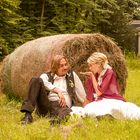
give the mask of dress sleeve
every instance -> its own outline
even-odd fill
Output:
[[[94,100],[93,93],[95,93],[95,91],[92,83],[92,79],[88,78],[87,80],[86,78],[85,84],[84,82],[86,93],[86,97],[89,101],[93,101]]]
[[[98,89],[102,94],[107,90],[111,83],[112,78],[114,74],[113,75],[113,71],[109,71],[108,73],[107,71],[103,78],[103,80],[101,84],[102,85],[98,85]]]
[[[52,84],[52,83],[47,80],[49,79],[47,75],[48,74],[42,74],[40,77],[43,81],[45,88],[50,91],[56,87]]]
[[[86,93],[84,88],[82,82],[78,76],[74,71],[73,73],[75,84],[75,92],[79,101],[83,103],[86,97]]]

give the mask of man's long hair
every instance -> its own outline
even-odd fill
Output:
[[[53,74],[56,74],[60,66],[60,62],[63,58],[64,59],[67,61],[68,64],[68,61],[66,57],[62,55],[55,55],[52,60],[51,63],[51,69],[50,69]],[[69,64],[68,65],[69,67]]]

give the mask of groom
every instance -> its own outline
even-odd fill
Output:
[[[29,84],[29,89],[26,97],[23,102],[21,109],[21,112],[24,112],[25,114],[24,118],[22,120],[22,124],[27,124],[32,122],[33,120],[32,113],[36,107],[36,113],[37,111],[38,115],[45,116],[47,115],[58,120],[56,121],[59,122],[65,118],[66,118],[66,116],[70,114],[72,105],[76,105],[78,103],[76,102],[84,103],[86,96],[86,94],[83,86],[81,81],[75,72],[70,70],[67,58],[61,55],[55,55],[51,63],[51,71],[43,74],[38,78],[32,78]]]

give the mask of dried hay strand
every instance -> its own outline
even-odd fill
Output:
[[[3,65],[2,76],[3,90],[5,93],[9,93],[17,96],[24,97],[27,92],[29,82],[32,77],[36,77],[40,75],[40,74],[44,72],[49,71],[50,65],[51,60],[55,54],[62,54],[68,57],[71,67],[74,71],[76,71],[84,83],[84,78],[80,75],[79,74],[80,71],[86,71],[87,69],[87,65],[86,61],[89,56],[94,52],[98,51],[104,53],[108,57],[110,65],[111,65],[116,72],[118,77],[119,82],[121,86],[121,94],[124,94],[126,85],[126,79],[128,74],[126,66],[124,57],[120,49],[112,39],[99,33],[94,33],[96,34],[67,34],[44,37],[31,41],[28,42],[19,47],[12,53],[4,59]]]
[[[128,73],[125,61],[125,59],[120,48],[117,45],[112,39],[104,35],[97,33],[95,33],[95,34],[77,37],[66,42],[63,48],[63,53],[68,57],[71,67],[79,74],[80,71],[87,71],[87,65],[86,61],[90,55],[94,52],[101,52],[105,54],[108,57],[109,63],[112,67],[115,72],[116,72],[118,79],[118,80],[120,87],[120,93],[122,96],[125,92],[126,82],[127,76],[128,78]],[[82,80],[84,80],[84,76],[83,78],[81,75],[79,75]]]
[[[0,95],[2,95],[2,78],[1,74],[2,68],[2,62],[0,62]]]

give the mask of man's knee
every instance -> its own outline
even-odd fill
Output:
[[[32,77],[29,83],[29,84],[36,83],[40,83],[42,79],[39,77]]]
[[[62,119],[71,114],[70,113],[72,110],[69,108],[64,108],[62,109],[60,110],[62,111],[59,111],[58,117]]]
[[[21,110],[19,111],[24,112],[28,112],[32,113],[34,109],[33,105],[29,102],[31,101],[28,101],[24,100],[22,106],[21,105]]]
[[[36,88],[43,87],[44,87],[43,80],[39,77],[34,77],[30,80],[29,84],[29,88],[32,87]]]

